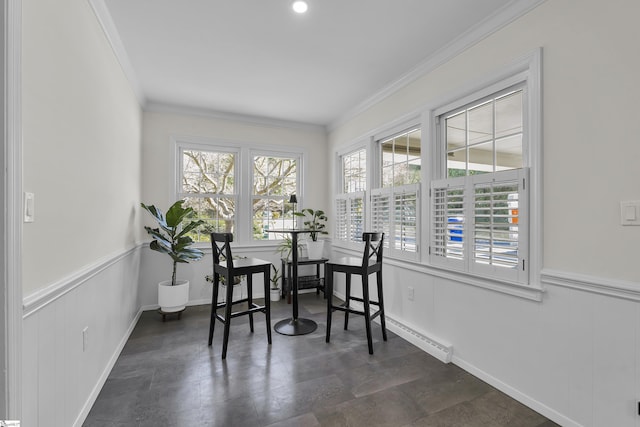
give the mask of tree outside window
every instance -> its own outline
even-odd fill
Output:
[[[254,156],[253,160],[252,211],[253,215],[252,228],[253,239],[260,240],[278,239],[282,237],[267,231],[270,229],[285,229],[294,228],[295,220],[293,214],[293,205],[288,203],[290,195],[297,193],[298,159],[294,157]]]
[[[245,164],[241,159],[241,151],[232,146],[228,152],[221,149],[200,149],[180,148],[180,168],[178,198],[185,199],[185,205],[194,209],[194,220],[203,220],[204,224],[193,231],[190,235],[195,242],[209,242],[211,232],[221,232],[238,233],[238,210],[243,206],[250,208],[251,240],[277,239],[282,237],[268,233],[267,230],[277,228],[292,228],[294,223],[293,206],[287,203],[290,195],[297,192],[300,157],[275,156],[271,155],[255,155],[251,157],[252,168],[250,182],[242,185],[251,185],[250,196],[241,197],[242,191],[239,187],[240,166]]]

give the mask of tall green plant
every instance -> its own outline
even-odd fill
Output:
[[[168,210],[165,216],[161,210],[153,205],[146,205],[141,202],[141,207],[151,214],[159,225],[158,229],[147,226],[143,227],[154,239],[150,244],[150,249],[169,255],[173,261],[173,267],[171,284],[173,287],[176,283],[176,277],[177,263],[186,263],[199,260],[205,255],[202,251],[198,249],[190,247],[194,242],[187,234],[199,226],[204,224],[203,220],[192,221],[187,223],[185,222],[195,213],[191,207],[183,208],[184,200],[179,200],[172,205]]]
[[[308,218],[307,215],[311,218],[304,221],[304,225],[306,229],[311,230],[310,234],[312,241],[316,242],[319,234],[329,234],[325,229],[326,225],[327,217],[324,211],[320,210],[314,210],[309,208],[305,208],[300,212],[293,212],[296,216]]]

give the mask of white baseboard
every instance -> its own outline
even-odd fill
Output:
[[[386,313],[385,317],[387,328],[401,337],[444,363],[450,363],[453,353],[453,346],[438,338],[426,334]],[[364,310],[362,303],[352,303],[352,305],[359,310]],[[334,296],[338,297],[344,301],[345,295],[339,292],[334,292]],[[380,324],[379,318],[375,318],[374,322]]]
[[[453,356],[453,346],[441,340],[428,335],[426,335],[387,315],[386,316],[387,328],[401,337],[444,363],[450,363]],[[378,319],[375,320],[377,323]]]
[[[73,425],[75,427],[81,427],[95,402],[118,359],[137,323],[143,311],[144,310],[140,309],[133,320],[108,362],[93,389],[87,399]]]
[[[452,362],[466,371],[523,404],[539,413],[549,419],[565,427],[582,427],[581,425],[563,415],[551,408],[545,405],[503,382],[473,365],[454,355]]]

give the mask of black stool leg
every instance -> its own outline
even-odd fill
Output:
[[[382,332],[383,340],[387,342],[387,335],[385,318],[384,303],[383,291],[382,278],[382,271],[378,271],[376,274],[377,278],[377,285],[379,308],[380,316],[380,320]]]
[[[248,292],[247,299],[248,308],[250,311],[253,307],[253,301],[252,294],[253,290],[252,281],[252,274],[250,273],[248,274],[247,275],[247,294]],[[253,334],[254,328],[253,313],[249,311],[249,316],[250,330]]]
[[[217,303],[219,287],[219,276],[216,272],[214,275],[214,281],[212,291],[211,315],[210,322],[209,335],[208,342],[208,346],[211,346],[214,333],[215,324],[217,308],[218,303]]]
[[[333,307],[332,303],[333,297],[333,270],[330,264],[325,267],[325,296],[327,300],[327,311],[326,334],[326,343],[330,343],[331,324]]]
[[[223,342],[222,359],[225,359],[226,357],[229,335],[231,319],[232,310],[233,286],[233,277],[227,275],[225,280],[228,285],[227,286],[225,308],[224,334],[223,338]]]
[[[350,303],[351,281],[351,273],[347,272],[346,275],[346,289],[345,306],[348,310],[350,307]],[[349,311],[345,311],[344,326],[344,330],[347,330],[348,326],[349,315]]]
[[[370,305],[368,283],[368,275],[363,273],[362,278],[363,294],[364,312],[366,331],[369,353],[369,354],[373,354],[372,336],[371,329],[371,324]]]
[[[270,311],[270,287],[269,282],[270,284],[269,276],[271,265],[267,265],[264,270],[264,280],[265,310],[265,318],[267,330],[268,344],[272,344],[271,328]]]

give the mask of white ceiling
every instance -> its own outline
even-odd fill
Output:
[[[304,15],[294,14],[289,0],[92,0],[93,5],[117,53],[121,63],[145,107],[171,106],[326,126],[334,123],[353,113],[369,100],[410,79],[446,52],[470,45],[521,14],[536,1],[531,0],[308,0],[310,10]]]

